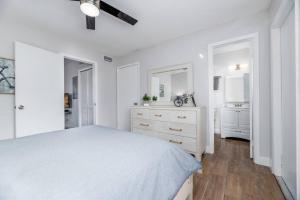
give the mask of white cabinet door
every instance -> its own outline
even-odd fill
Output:
[[[15,70],[16,74],[16,89],[15,93],[16,113],[16,137],[21,137],[46,132],[64,129],[64,65],[63,58],[59,54],[20,43],[15,43],[15,52],[16,66]]]
[[[138,103],[139,101],[139,87],[140,83],[139,76],[139,65],[137,64],[132,64],[134,65],[129,65],[124,67],[120,67],[117,71],[117,114],[118,112],[117,121],[117,125],[118,129],[130,131],[130,106],[134,106],[134,103]]]
[[[224,128],[233,129],[237,129],[238,127],[238,112],[236,110],[230,109],[223,109],[222,112],[222,127]]]
[[[245,130],[250,132],[250,115],[249,110],[239,110],[238,112],[239,118],[238,116],[239,122],[239,129]]]

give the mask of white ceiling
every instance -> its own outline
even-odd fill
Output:
[[[253,14],[266,9],[270,6],[271,0],[106,0],[106,2],[129,14],[140,21],[134,26],[129,25],[107,14],[102,12],[96,21],[96,31],[90,31],[85,29],[85,18],[79,8],[79,2],[73,2],[69,0],[0,0],[0,19],[27,24],[49,31],[53,32],[99,46],[111,56],[116,56],[123,55],[135,50],[153,46],[165,41],[177,38],[181,36],[229,22],[236,19]]]

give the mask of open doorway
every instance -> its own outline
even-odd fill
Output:
[[[220,42],[209,46],[210,70],[210,82],[209,97],[210,101],[209,110],[209,131],[211,144],[210,149],[213,154],[214,150],[214,146],[219,144],[222,140],[240,140],[247,149],[246,153],[248,158],[255,158],[258,153],[258,127],[258,104],[259,100],[258,95],[259,94],[257,69],[258,67],[258,39],[256,34],[243,37]]]
[[[71,58],[65,58],[64,61],[64,98],[65,120],[65,127],[66,129],[78,127],[82,126],[93,125],[95,120],[94,119],[95,112],[94,111],[94,75],[93,64],[85,62],[69,59]]]
[[[214,126],[215,138],[230,139],[243,139],[242,143],[246,150],[250,150],[250,139],[250,95],[250,84],[249,80],[251,69],[250,42],[240,42],[238,43],[230,44],[214,48],[214,69],[213,67],[214,80],[213,87],[214,91],[213,95],[214,105]],[[248,156],[252,157],[249,152]]]

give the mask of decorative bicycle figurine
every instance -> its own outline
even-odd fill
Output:
[[[194,93],[190,94],[184,94],[181,96],[176,96],[176,98],[174,100],[174,105],[178,107],[180,107],[189,102],[189,100],[191,100],[195,108],[196,106],[196,105],[194,97]]]

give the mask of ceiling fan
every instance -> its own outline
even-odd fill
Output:
[[[80,8],[82,12],[86,15],[86,28],[90,30],[95,30],[95,19],[100,13],[100,9],[115,17],[116,17],[131,25],[134,25],[139,21],[134,18],[121,11],[105,2],[101,0],[70,0],[73,1],[80,1]]]

